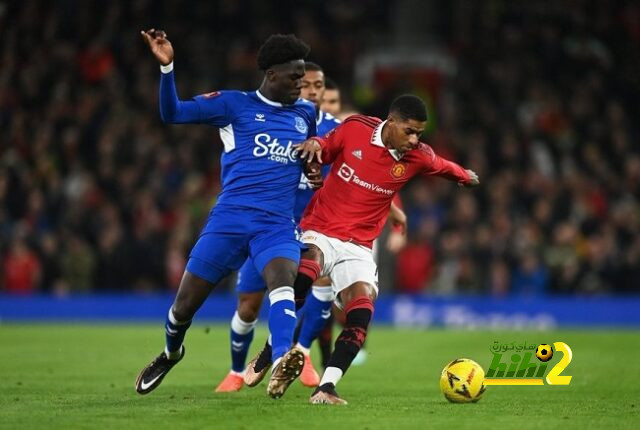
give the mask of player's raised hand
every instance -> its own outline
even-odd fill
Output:
[[[160,30],[151,29],[147,31],[141,31],[141,35],[160,64],[165,66],[171,63],[174,57],[174,52],[170,41],[166,38],[167,36],[165,32]]]
[[[478,176],[473,170],[467,169],[466,168],[466,172],[469,174],[470,178],[469,182],[463,183],[459,183],[460,186],[469,187],[474,187],[479,185],[480,184]]]
[[[309,164],[315,159],[320,163],[322,163],[321,155],[322,147],[319,142],[315,139],[311,138],[306,140],[300,144],[293,146],[298,151],[298,155],[301,160],[305,160],[306,159]]]

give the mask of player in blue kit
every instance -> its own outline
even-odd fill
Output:
[[[247,354],[254,335],[254,329],[266,289],[265,284],[250,257],[242,267],[238,275],[237,289],[238,293],[238,307],[232,319],[230,335],[232,364],[230,372],[218,386],[215,392],[231,392],[240,390],[244,383],[244,371]],[[305,307],[298,312],[298,316],[305,314],[307,309],[311,309],[307,317],[303,318],[296,347],[304,353],[305,362],[300,379],[303,384],[310,387],[316,387],[320,379],[310,359],[309,349],[318,331],[322,329],[330,312],[333,297],[333,293],[329,282],[317,282],[306,302]],[[301,97],[310,101],[317,107],[316,122],[318,136],[323,136],[341,123],[331,115],[319,109],[324,91],[324,72],[320,66],[311,62],[305,62],[305,74],[302,80]],[[314,192],[305,175],[301,175],[299,186],[295,198],[294,218],[297,224]],[[262,373],[247,381],[252,386],[260,382],[269,366],[262,366]],[[324,166],[322,170],[323,178],[328,173],[330,166]]]
[[[165,123],[198,123],[218,127],[225,148],[221,159],[222,190],[191,252],[175,299],[166,319],[166,346],[163,352],[141,371],[136,382],[136,392],[145,395],[157,387],[172,367],[185,356],[183,340],[194,315],[204,302],[217,282],[238,268],[250,256],[257,272],[261,273],[268,290],[270,303],[269,327],[272,337],[274,366],[267,391],[271,397],[278,398],[302,370],[304,357],[300,350],[290,349],[296,322],[293,285],[297,272],[301,244],[296,239],[293,209],[303,164],[297,157],[294,145],[316,134],[315,110],[312,103],[299,98],[304,72],[304,61],[310,47],[292,35],[273,35],[260,47],[257,57],[258,66],[265,74],[258,91],[220,91],[199,96],[187,101],[178,100],[173,71],[174,51],[164,32],[152,30],[140,33],[161,66],[160,93],[160,114]],[[313,180],[321,180],[318,174]]]

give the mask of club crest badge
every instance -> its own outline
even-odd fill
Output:
[[[391,169],[391,176],[396,179],[402,178],[405,174],[406,172],[406,168],[404,164],[400,163],[395,163]]]
[[[305,133],[305,135],[308,131],[308,127],[305,121],[300,117],[295,117],[295,129],[301,133]]]

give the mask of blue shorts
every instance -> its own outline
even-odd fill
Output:
[[[260,273],[256,269],[252,259],[248,258],[242,266],[238,273],[236,288],[238,293],[252,293],[264,291],[267,287]]]
[[[267,287],[259,271],[257,270],[252,258],[248,258],[241,267],[238,273],[236,288],[238,293],[252,293],[265,291]],[[296,240],[302,235],[297,226],[296,229]],[[302,242],[300,245],[302,249],[306,249],[305,245]]]
[[[251,258],[255,270],[260,274],[268,262],[275,258],[286,258],[298,264],[301,250],[305,246],[296,239],[295,223],[288,217],[279,216],[257,209],[226,206],[216,206],[209,215],[208,220],[190,254],[185,270],[214,284],[241,267],[247,258]]]

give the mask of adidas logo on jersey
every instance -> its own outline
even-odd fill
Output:
[[[352,156],[353,155],[357,158],[361,160],[362,160],[362,151],[360,150],[356,150],[352,152]]]
[[[264,122],[266,121],[265,116],[265,114],[260,113],[256,113],[255,117],[255,121]]]

